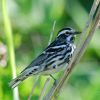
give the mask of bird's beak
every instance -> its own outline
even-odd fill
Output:
[[[74,34],[74,35],[81,34],[81,32],[77,32],[77,30]]]

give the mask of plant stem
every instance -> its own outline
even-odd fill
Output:
[[[34,92],[36,86],[39,80],[40,76],[37,76],[34,84],[33,83],[32,89],[28,98],[28,100],[31,100],[31,98]]]
[[[4,26],[5,34],[7,42],[8,50],[8,56],[9,54],[8,58],[9,56],[9,61],[12,71],[12,77],[15,78],[16,76],[16,71],[15,58],[14,48],[13,41],[12,31],[10,22],[7,10],[7,1],[6,0],[2,0],[2,7],[4,22]],[[14,100],[19,100],[19,94],[18,96],[19,92],[18,94],[18,88],[16,87],[13,91],[13,96]]]
[[[79,44],[73,56],[71,61],[67,67],[62,77],[58,80],[57,84],[53,84],[53,85],[48,93],[45,97],[45,100],[51,100],[51,98],[55,95],[53,94],[57,94],[61,88],[65,81],[65,80],[69,78],[69,76],[71,73],[76,64],[76,62],[77,64],[84,53],[92,37],[94,33],[94,31],[95,31],[100,19],[100,6],[99,9],[97,11],[96,16],[94,22],[93,19],[93,15],[94,15],[97,8],[99,4],[99,1],[97,0],[95,0],[93,4],[92,9],[90,13],[90,17],[87,23],[85,29],[84,27],[85,31],[84,29],[83,31],[80,37],[81,37],[79,41]],[[88,33],[88,36],[87,34],[85,33]],[[87,37],[85,36],[87,35]],[[81,42],[82,40],[82,44]]]
[[[56,19],[53,24],[52,31],[51,29],[50,37],[48,43],[49,46],[52,40],[55,27],[56,23]]]
[[[39,100],[43,100],[43,98],[45,94],[45,92],[48,86],[50,79],[50,77],[48,78],[47,79],[45,82],[44,86],[40,95]]]

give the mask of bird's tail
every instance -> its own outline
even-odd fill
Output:
[[[20,75],[14,79],[13,80],[9,82],[9,86],[12,88],[14,88],[20,84],[23,80],[27,78],[27,76],[24,76]]]
[[[20,75],[11,81],[9,82],[9,86],[13,88],[15,88],[17,86],[24,80],[28,77],[32,75],[33,74],[35,74],[35,72],[31,71],[35,69],[31,68],[27,68],[21,72]]]

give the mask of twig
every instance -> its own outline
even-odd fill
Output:
[[[11,25],[8,14],[7,9],[7,1],[6,0],[2,0],[2,8],[4,20],[5,32],[5,34],[7,42],[8,47],[8,51],[9,57],[8,55],[10,64],[12,71],[12,77],[15,78],[16,76],[16,70],[15,57],[14,49],[13,40],[12,32]],[[13,99],[15,100],[19,100],[19,96],[18,89],[17,86],[13,91]]]
[[[100,21],[99,19],[98,28],[100,28]]]
[[[53,85],[48,93],[45,98],[45,100],[50,100],[55,93],[59,93],[58,92],[61,88],[66,79],[67,77],[68,79],[68,77],[72,71],[72,70],[74,67],[76,63],[79,63],[77,62],[81,59],[80,58],[84,52],[85,50],[84,49],[86,48],[92,37],[96,27],[95,27],[97,23],[95,24],[94,24],[92,28],[91,28],[87,37],[85,40],[85,43],[83,40],[83,43],[80,49],[79,44],[74,54],[70,63],[66,69],[62,77],[58,80],[57,84],[53,84]],[[97,0],[95,0],[93,4],[92,9],[90,15],[90,17],[86,26],[85,30],[83,31],[81,36],[79,37],[81,37],[80,40],[81,42],[82,35],[83,37],[85,33],[86,34],[88,30],[90,25],[91,25],[91,22],[93,18],[93,16],[97,8],[98,4],[97,5]],[[99,10],[98,12],[100,12]]]
[[[91,23],[92,23],[94,14],[95,14],[97,8],[99,3],[99,0],[94,0],[93,4],[91,8],[91,9],[88,20],[85,27],[84,28],[82,34],[80,36],[79,44],[77,44],[77,53],[80,47],[81,49],[81,46],[83,43],[85,39],[85,35],[87,32],[89,28]]]
[[[48,85],[50,80],[50,76],[49,79],[48,77],[44,85],[44,86],[40,95],[39,100],[43,100],[44,95]]]
[[[80,51],[82,51],[80,57],[79,55],[80,58],[79,59],[82,57],[86,49],[88,44],[89,44],[89,42],[93,36],[93,35],[95,31],[98,27],[100,19],[100,4],[98,10],[98,11],[94,20],[94,22],[92,26],[91,25],[91,30],[90,30],[88,35],[83,45],[84,46],[82,46]],[[80,52],[79,53],[80,55]]]
[[[37,76],[34,84],[33,85],[32,89],[28,98],[28,100],[31,100],[31,98],[34,92],[36,86],[40,77],[41,76]]]
[[[42,100],[43,96],[44,96],[45,92],[50,80],[50,78],[47,78],[46,83],[45,81],[44,87],[39,98],[41,98],[38,100]],[[51,31],[50,36],[48,43],[49,46],[51,42],[53,37],[54,29],[55,29],[56,21],[54,21],[53,26]]]
[[[31,100],[32,95],[34,92],[34,90],[37,84],[40,77],[39,75],[36,79],[35,83],[33,85],[32,89],[28,98],[28,100]],[[44,93],[45,91],[49,82],[50,78],[47,78],[46,82],[45,83],[44,87],[39,98],[41,99],[39,100],[41,100],[42,97],[43,99]],[[49,37],[48,46],[50,44],[52,39],[55,26],[56,22],[57,21],[54,21],[52,30],[50,34],[50,39]],[[46,85],[46,86],[45,87],[45,85]],[[42,92],[43,92],[43,93],[42,94]]]
[[[56,23],[56,21],[54,21],[53,26],[51,31],[50,36],[48,43],[49,46],[52,40],[53,35]]]

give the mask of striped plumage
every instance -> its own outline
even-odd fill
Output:
[[[18,84],[28,77],[32,75],[43,74],[51,74],[60,70],[64,68],[69,62],[70,61],[76,47],[74,43],[75,35],[81,32],[77,32],[71,28],[63,28],[63,29],[59,31],[57,36],[55,40],[39,55],[36,59],[32,61],[30,65],[23,70],[18,77],[12,80],[9,84],[12,88],[16,87]]]

